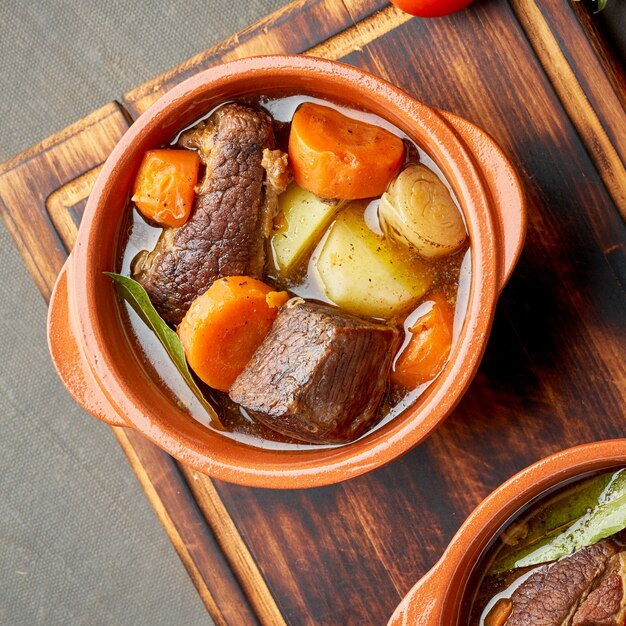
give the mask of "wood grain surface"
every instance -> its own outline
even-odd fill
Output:
[[[480,125],[495,138],[519,170],[527,193],[529,216],[527,243],[515,273],[501,296],[488,348],[474,383],[446,423],[423,444],[389,466],[343,484],[306,491],[254,490],[209,479],[177,463],[133,431],[116,429],[117,436],[154,507],[214,619],[221,624],[384,624],[403,595],[440,556],[449,540],[475,505],[503,480],[533,461],[570,445],[625,435],[626,365],[623,356],[626,345],[626,178],[626,120],[622,71],[601,39],[585,9],[562,0],[543,4],[537,0],[479,1],[462,13],[436,20],[412,19],[386,3],[374,0],[299,0],[257,24],[132,91],[58,135],[11,160],[0,169],[0,209],[36,283],[46,298],[73,242],[84,204],[101,163],[130,122],[168,89],[196,71],[226,60],[256,54],[297,52],[341,60],[381,75],[430,105],[455,112]]]
[[[134,119],[164,93],[192,74],[222,62],[249,56],[272,54],[300,53],[333,36],[373,13],[386,3],[379,0],[349,0],[339,2],[335,0],[297,0],[258,23],[197,55],[182,64],[129,92],[122,96],[121,103]]]

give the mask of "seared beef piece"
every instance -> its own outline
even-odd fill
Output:
[[[280,309],[272,328],[245,369],[235,381],[230,390],[231,399],[242,406],[254,417],[276,431],[310,442],[346,442],[358,437],[376,417],[376,411],[386,387],[399,336],[397,330],[385,325],[364,321],[334,307],[293,298]]]
[[[623,626],[626,619],[626,552],[621,552],[609,560],[606,573],[594,590],[586,598],[574,616],[571,626]]]
[[[570,556],[562,559],[551,565],[545,566],[530,576],[512,595],[513,610],[505,626],[561,626],[569,623],[580,602],[590,591],[594,582],[604,573],[608,561],[617,552],[614,543],[605,540],[593,546],[581,549]]]
[[[197,189],[196,201],[189,220],[180,228],[165,228],[153,252],[143,251],[133,262],[133,275],[146,289],[153,303],[163,318],[172,323],[178,324],[194,299],[205,291],[219,277],[230,275],[248,275],[262,279],[266,256],[265,239],[269,234],[274,215],[278,190],[272,186],[287,163],[274,153],[273,123],[270,116],[259,108],[233,103],[219,108],[208,120],[183,134],[179,143],[185,147],[198,149],[206,168],[205,177]],[[263,163],[271,166],[273,176],[267,179]]]

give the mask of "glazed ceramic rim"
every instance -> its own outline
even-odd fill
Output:
[[[460,612],[467,593],[471,576],[484,552],[505,525],[548,492],[564,484],[593,473],[620,467],[626,467],[626,439],[622,438],[583,444],[561,451],[538,461],[520,471],[497,488],[476,507],[452,539],[438,563],[417,583],[402,601],[389,622],[393,624],[397,612],[406,604],[411,606],[411,599],[424,580],[428,578],[428,595],[436,600],[441,609],[438,622],[433,622],[433,626],[466,626],[461,620]]]
[[[293,453],[268,449],[253,448],[211,432],[203,436],[183,435],[172,427],[171,419],[146,401],[141,389],[128,385],[110,351],[101,315],[76,315],[75,323],[86,355],[98,355],[88,359],[95,378],[116,412],[135,428],[178,459],[209,475],[242,485],[286,488],[319,486],[341,481],[388,463],[409,450],[426,437],[447,417],[467,388],[480,362],[488,337],[498,292],[497,277],[499,273],[496,236],[487,192],[476,163],[457,135],[438,113],[385,81],[354,67],[323,59],[295,56],[251,57],[224,64],[202,72],[184,81],[157,101],[132,125],[106,161],[90,196],[69,267],[68,281],[72,310],[77,311],[86,304],[88,311],[106,310],[106,303],[101,298],[115,298],[114,288],[97,267],[102,257],[92,253],[104,228],[112,228],[106,210],[108,198],[119,187],[119,180],[138,146],[160,124],[165,124],[172,111],[183,108],[187,101],[213,97],[215,104],[244,93],[229,93],[245,73],[254,72],[255,79],[266,78],[269,84],[279,75],[281,80],[300,81],[301,92],[328,97],[331,85],[337,93],[359,91],[359,105],[371,110],[384,105],[387,119],[412,136],[437,164],[453,187],[463,208],[471,239],[472,270],[470,296],[463,328],[445,369],[418,402],[385,425],[359,441],[336,448]],[[207,438],[219,437],[221,444],[217,447],[206,444]],[[323,90],[310,83],[313,77],[322,79]],[[238,454],[242,445],[248,452]]]

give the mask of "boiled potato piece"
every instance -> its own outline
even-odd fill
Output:
[[[354,314],[389,319],[404,311],[423,296],[432,282],[431,272],[425,264],[412,256],[402,247],[374,233],[365,223],[362,207],[351,205],[342,211],[332,226],[317,260],[316,267],[327,297],[339,306]]]
[[[280,273],[287,276],[295,269],[308,252],[313,248],[328,226],[341,202],[325,202],[310,192],[299,187],[296,183],[292,183],[279,198],[279,213],[276,221],[281,224],[278,230],[272,237],[271,241],[275,264]]]
[[[393,239],[415,250],[424,257],[432,258],[444,256],[458,250],[466,240],[466,230],[461,214],[448,189],[434,172],[422,164],[411,164],[398,175],[381,198],[379,209],[379,219],[384,232]]]

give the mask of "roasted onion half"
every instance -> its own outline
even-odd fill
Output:
[[[453,252],[462,246],[467,236],[463,219],[448,189],[434,172],[422,164],[410,164],[392,182],[381,198],[379,208],[379,220],[385,235],[406,245],[425,257],[433,258],[444,256]]]

